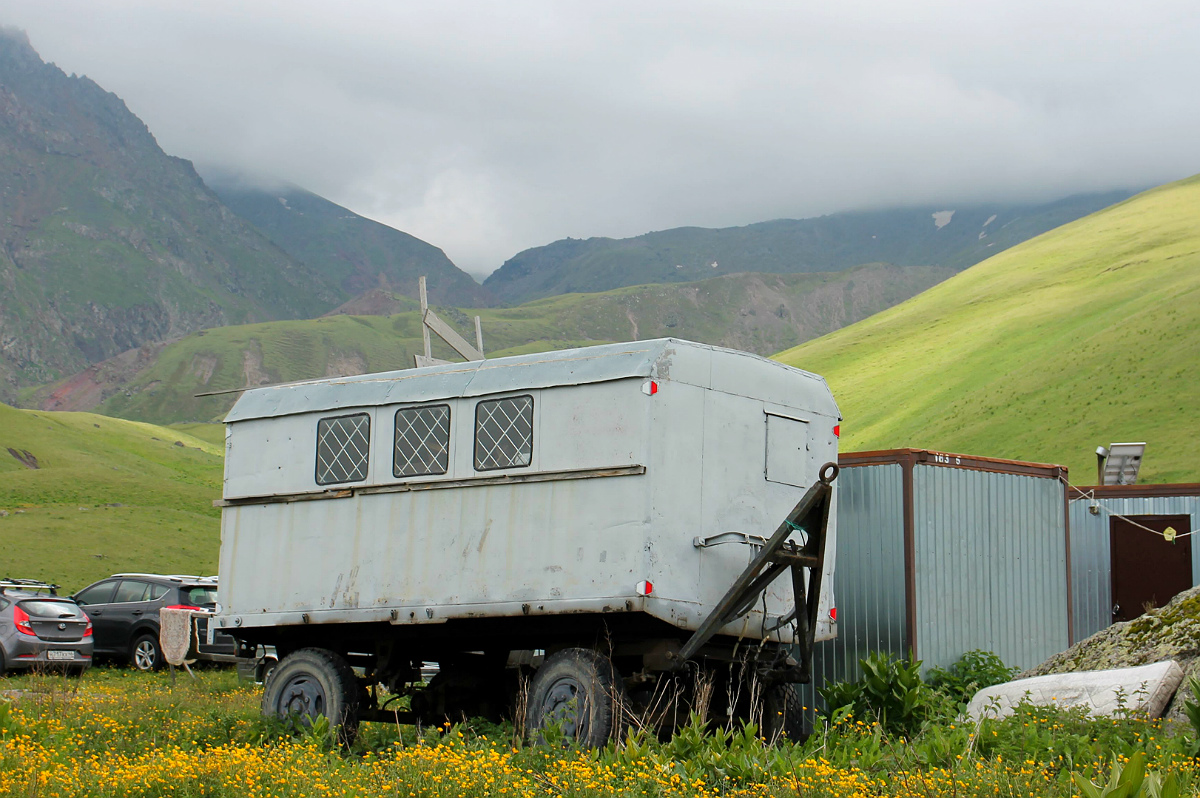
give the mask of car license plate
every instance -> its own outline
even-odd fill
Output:
[[[47,656],[48,660],[73,660],[75,655],[74,651],[62,651],[52,650],[47,652]]]

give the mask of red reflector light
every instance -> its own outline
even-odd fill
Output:
[[[643,384],[642,389],[643,393],[649,396],[655,395],[658,391],[658,386],[657,382],[653,380],[649,380]]]
[[[178,610],[184,610],[196,612],[206,612],[205,608],[189,605],[171,605],[163,608],[163,609]]]
[[[642,581],[637,584],[636,589],[637,594],[641,596],[646,596],[652,593],[653,589],[653,584],[649,581]]]
[[[36,637],[36,633],[33,629],[30,622],[30,618],[27,612],[18,605],[13,608],[13,618],[16,628],[19,633]]]
[[[835,437],[840,437],[840,424],[834,426],[833,430],[835,435]]]
[[[837,617],[837,607],[832,607],[829,611],[829,616],[831,621],[835,621],[836,623]]]

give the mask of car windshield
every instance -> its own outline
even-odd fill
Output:
[[[196,606],[215,606],[217,602],[217,587],[210,585],[201,585],[197,586],[187,586],[180,588],[185,601]]]
[[[45,618],[56,618],[81,617],[83,613],[73,602],[48,600],[26,600],[19,602],[19,606],[32,617]]]

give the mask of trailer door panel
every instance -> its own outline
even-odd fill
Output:
[[[766,414],[767,436],[765,473],[767,481],[801,487],[807,486],[808,442],[808,423],[800,420],[772,414]]]

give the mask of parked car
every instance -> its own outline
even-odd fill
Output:
[[[17,579],[0,579],[0,674],[17,669],[62,669],[73,675],[81,674],[93,661],[93,626],[87,615],[72,599],[57,596],[58,586],[33,580]]]
[[[94,624],[95,656],[128,662],[141,671],[157,670],[165,664],[159,641],[159,611],[165,607],[188,609],[196,613],[192,650],[188,657],[204,661],[234,662],[237,648],[234,638],[222,632],[216,633],[212,644],[208,644],[208,621],[217,608],[217,581],[215,577],[134,573],[122,573],[97,582],[79,591],[73,598],[84,608]]]

